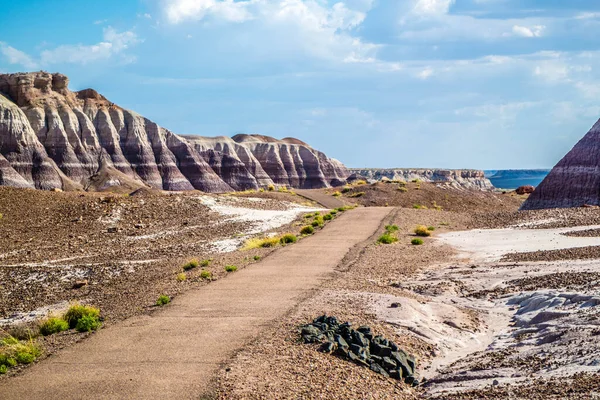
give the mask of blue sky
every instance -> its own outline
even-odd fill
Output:
[[[600,117],[600,4],[595,0],[220,0],[106,0],[99,2],[56,0],[0,0],[3,11],[0,21],[0,72],[43,70],[68,74],[73,91],[91,86],[122,107],[132,109],[176,133],[212,136],[254,132],[278,137],[295,136],[353,167],[427,167],[491,169],[514,168],[543,168],[553,166]]]

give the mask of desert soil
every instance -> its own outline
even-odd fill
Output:
[[[86,348],[95,358],[97,338],[141,349],[139,355],[120,363],[106,361],[111,368],[130,370],[142,357],[148,357],[154,370],[141,366],[149,381],[156,380],[155,390],[177,391],[172,382],[194,393],[223,399],[354,398],[393,399],[492,399],[589,399],[599,392],[600,351],[594,343],[600,329],[598,286],[600,282],[600,252],[596,244],[600,213],[598,208],[516,212],[524,197],[509,193],[483,193],[452,189],[438,184],[408,183],[404,192],[395,184],[358,185],[337,198],[332,190],[313,191],[303,199],[288,193],[247,193],[234,196],[210,196],[201,201],[187,195],[154,198],[155,194],[117,198],[117,204],[139,206],[135,211],[121,211],[121,230],[111,233],[93,224],[83,227],[91,242],[73,242],[73,252],[63,248],[79,236],[77,226],[83,205],[99,204],[102,208],[90,219],[100,221],[115,215],[105,199],[69,194],[45,193],[40,201],[33,194],[9,193],[13,201],[0,204],[0,212],[24,225],[36,226],[23,235],[3,218],[1,244],[8,246],[0,261],[14,299],[0,296],[0,306],[13,303],[24,311],[73,298],[100,303],[109,313],[108,327],[77,345],[56,352],[55,356],[6,381],[38,383],[35,370],[51,377],[48,365],[59,357],[72,357],[76,348]],[[295,207],[320,208],[306,199],[386,206],[384,222],[368,221],[377,231],[357,247],[344,242],[345,256],[335,251],[339,243],[316,249],[305,240],[280,250],[218,253],[257,228],[239,216],[226,215],[233,209],[281,211]],[[301,344],[298,327],[325,313],[356,325],[367,325],[418,358],[419,387],[414,388],[318,350],[318,345]],[[263,268],[280,268],[291,262],[318,269],[334,252],[339,262],[328,263],[327,272],[297,276],[297,268],[285,275],[303,292],[290,298],[286,292],[259,314],[262,323],[255,323],[255,302],[214,288],[251,275],[235,288],[254,282],[251,271]],[[83,289],[71,289],[74,276],[61,280],[73,261],[64,261],[83,247],[92,270],[120,271],[109,255],[102,259],[107,238],[116,253],[116,260],[140,261],[163,257],[164,264],[149,262],[133,272],[117,273]],[[211,284],[196,277],[182,284],[173,280],[182,262],[191,256],[214,259],[211,269],[217,277],[224,276],[223,265],[251,266]],[[341,237],[357,234],[353,219],[366,209],[360,208],[343,215],[311,239],[317,242],[329,229]],[[397,224],[399,241],[389,246],[375,243],[385,224]],[[151,306],[159,293],[178,294],[170,318],[168,309],[157,311]],[[411,246],[415,225],[433,226],[435,230],[422,246]],[[145,356],[144,346],[159,344],[163,348],[172,334],[181,348]],[[298,210],[297,218],[275,228],[264,224],[261,232],[298,231],[302,215]],[[206,326],[226,333],[218,342],[207,342],[217,355],[210,359],[201,341],[211,335]],[[85,335],[67,334],[46,340],[51,352],[66,345],[64,338],[83,339]],[[231,332],[203,312],[221,315],[219,310],[232,310],[223,314],[230,326],[244,326]],[[34,202],[37,221],[14,204],[26,199]],[[111,334],[128,328],[137,332],[138,344]],[[64,275],[35,282],[36,266],[50,277],[56,269]],[[161,379],[162,369],[180,371],[180,379]],[[46,245],[53,231],[58,239],[51,252],[37,249]],[[137,247],[126,241],[132,235],[149,237]],[[189,378],[194,369],[209,371],[202,379]],[[295,261],[285,253],[299,247],[302,254]],[[55,195],[74,196],[67,201],[52,202]],[[24,282],[31,286],[32,300],[21,289]],[[492,240],[498,228],[508,240]],[[251,257],[256,254],[269,257],[256,264]],[[201,352],[203,363],[188,364]],[[148,232],[142,235],[134,225],[141,223]],[[199,230],[207,236],[185,238]],[[176,232],[149,243],[165,231]],[[192,322],[203,318],[202,329]],[[162,213],[171,209],[175,219]],[[99,274],[89,274],[90,283]],[[138,214],[149,216],[140,222]],[[172,251],[178,258],[167,258]]]
[[[132,398],[196,398],[208,388],[215,369],[237,349],[260,336],[261,328],[282,316],[330,275],[351,249],[368,239],[382,227],[382,221],[391,210],[384,208],[360,208],[340,216],[316,235],[303,239],[298,243],[281,249],[263,261],[198,290],[194,290],[178,297],[171,305],[150,315],[131,318],[124,322],[101,330],[90,338],[29,369],[2,384],[0,390],[6,398],[42,399],[46,398],[77,399],[84,393],[91,393],[98,398],[118,398],[125,393]],[[313,253],[316,257],[305,257]]]

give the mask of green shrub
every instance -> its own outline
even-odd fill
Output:
[[[414,245],[422,245],[424,243],[422,239],[418,238],[415,238],[411,240],[411,244]]]
[[[280,237],[272,237],[270,238],[252,238],[247,240],[244,245],[243,250],[249,250],[259,248],[267,248],[274,247],[279,244]]]
[[[392,233],[390,232],[395,232],[399,230],[399,227],[396,225],[387,225],[385,228],[386,231]]]
[[[311,213],[312,214],[308,214],[304,215],[304,218],[307,219],[311,218],[315,215]]]
[[[349,192],[353,189],[351,187],[347,186],[343,187],[343,188],[341,192],[344,194]]]
[[[187,275],[184,273],[179,273],[177,276],[177,281],[182,282],[187,280]]]
[[[5,346],[11,346],[19,344],[19,340],[11,336],[8,336],[4,338],[1,343]]]
[[[418,179],[414,179],[410,182],[415,183],[420,183],[420,180]]]
[[[210,271],[203,270],[200,275],[201,278],[204,279],[211,279],[212,275]]]
[[[316,216],[314,217],[319,216],[322,215],[320,214],[322,213],[318,211],[314,213],[313,216]]]
[[[4,343],[4,346],[0,346],[0,365],[5,367],[1,369],[6,373],[10,367],[14,367],[18,364],[29,364],[35,361],[41,354],[41,350],[37,343],[32,340],[25,342],[21,342],[17,340],[5,340],[1,341]]]
[[[324,221],[329,221],[333,219],[333,215],[331,214],[327,214],[323,216]]]
[[[319,215],[317,217],[316,215],[311,225],[314,227],[319,227],[324,225],[324,221],[325,221],[323,216]]]
[[[403,192],[403,193],[408,192],[408,189],[405,187],[400,187],[399,186],[398,191]]]
[[[169,296],[165,295],[160,295],[157,300],[156,303],[157,306],[162,306],[166,305],[170,303],[171,299]]]
[[[386,233],[384,234],[378,238],[377,242],[381,244],[391,244],[397,242],[398,240],[396,237],[389,233]]]
[[[414,232],[417,236],[426,237],[430,236],[431,234],[431,233],[426,226],[420,225],[415,228]]]
[[[212,260],[213,259],[207,259],[203,260],[200,264],[200,267],[205,268],[209,266]]]
[[[426,230],[431,231],[435,231],[436,228],[434,226],[430,226],[426,228],[428,229]]]
[[[275,186],[273,184],[269,184],[267,188],[269,192],[270,191],[274,191],[275,190]]]
[[[254,261],[258,261],[262,258],[260,256],[256,255],[253,257]]]
[[[79,319],[75,328],[78,332],[89,332],[97,330],[100,326],[101,324],[99,320],[95,317],[90,315],[86,315]]]
[[[342,196],[342,193],[338,191],[336,191],[331,195],[334,197],[338,197]]]
[[[364,193],[366,192],[356,192],[351,194],[347,197],[354,198],[356,198],[361,197],[366,194]]]
[[[100,315],[100,309],[90,306],[86,306],[78,304],[73,304],[68,310],[63,317],[65,321],[69,324],[69,328],[74,329],[77,325],[78,321],[85,316],[90,316],[98,320]]]
[[[297,242],[297,238],[296,235],[292,234],[284,234],[280,239],[280,243],[283,244],[288,244],[295,243]]]
[[[304,226],[300,231],[301,234],[304,235],[309,235],[314,233],[314,229],[313,226]]]
[[[2,364],[1,366],[0,364],[0,375],[5,374],[8,372],[8,367],[6,365]]]
[[[183,265],[183,269],[184,271],[188,271],[193,269],[199,267],[200,264],[198,260],[196,259],[191,259]]]
[[[225,271],[228,272],[236,272],[238,270],[237,266],[232,265],[229,265],[225,266]]]
[[[334,216],[337,215],[338,211],[335,209],[333,210],[331,210],[329,214]]]
[[[70,325],[64,319],[56,317],[51,317],[42,322],[40,326],[40,333],[45,336],[51,335],[57,333],[68,330]]]

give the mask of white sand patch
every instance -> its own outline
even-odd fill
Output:
[[[462,256],[478,261],[485,261],[489,262],[498,261],[506,254],[513,253],[531,252],[541,250],[555,250],[600,245],[600,237],[575,237],[562,235],[562,233],[600,228],[598,225],[577,227],[548,229],[517,229],[511,228],[462,231],[440,234],[437,238],[443,242],[455,247],[463,252]]]
[[[67,310],[69,306],[69,302],[64,301],[54,304],[38,308],[34,310],[27,312],[16,312],[12,314],[8,317],[0,320],[0,327],[10,325],[31,322],[42,319],[50,315],[63,313]]]

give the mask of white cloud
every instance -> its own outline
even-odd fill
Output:
[[[449,13],[450,8],[455,2],[455,0],[417,0],[415,4],[413,9],[413,13],[420,15],[441,15]]]
[[[185,20],[201,20],[206,16],[211,14],[218,18],[234,22],[242,22],[253,18],[248,8],[259,1],[253,0],[235,2],[231,0],[168,0],[165,1],[167,18],[172,23],[179,23]]]
[[[530,28],[524,26],[514,25],[512,29],[513,34],[524,37],[541,37],[543,32],[544,31],[546,27],[543,25],[536,25]]]
[[[25,53],[6,44],[7,43],[0,42],[0,53],[6,57],[7,61],[11,64],[15,64],[20,65],[27,69],[31,69],[32,70],[38,68],[38,64],[28,55]]]
[[[106,60],[121,54],[140,41],[133,31],[118,32],[111,27],[106,27],[103,32],[103,41],[93,45],[63,45],[51,50],[45,50],[40,53],[40,63],[43,65],[48,65],[66,63],[74,63],[83,65],[100,60]],[[126,54],[123,58],[124,61],[130,62],[134,59],[131,56]]]
[[[427,67],[425,68],[419,72],[417,76],[419,79],[426,80],[433,75],[434,71],[431,67]]]
[[[267,52],[266,48],[270,46],[269,53],[289,54],[294,51],[299,54],[307,53],[314,57],[348,63],[373,63],[377,61],[376,53],[380,46],[376,44],[363,42],[360,38],[353,36],[352,31],[363,23],[366,17],[366,13],[372,5],[373,0],[365,0],[353,3],[354,7],[350,8],[347,3],[337,2],[331,6],[320,0],[246,0],[242,1],[222,0],[163,0],[164,10],[169,23],[178,24],[188,21],[200,21],[208,18],[225,23],[241,24],[245,23],[238,33],[232,30],[228,33],[243,36],[243,41],[252,44],[255,48],[266,47],[262,51]]]
[[[103,30],[103,41],[93,45],[64,45],[48,50],[43,50],[37,59],[0,41],[0,53],[4,55],[10,64],[17,64],[29,69],[34,69],[58,64],[71,63],[80,64],[84,65],[90,63],[109,59],[119,56],[121,61],[126,62],[133,62],[135,58],[125,52],[140,41],[135,33],[131,31],[117,32],[113,27],[108,27]]]

